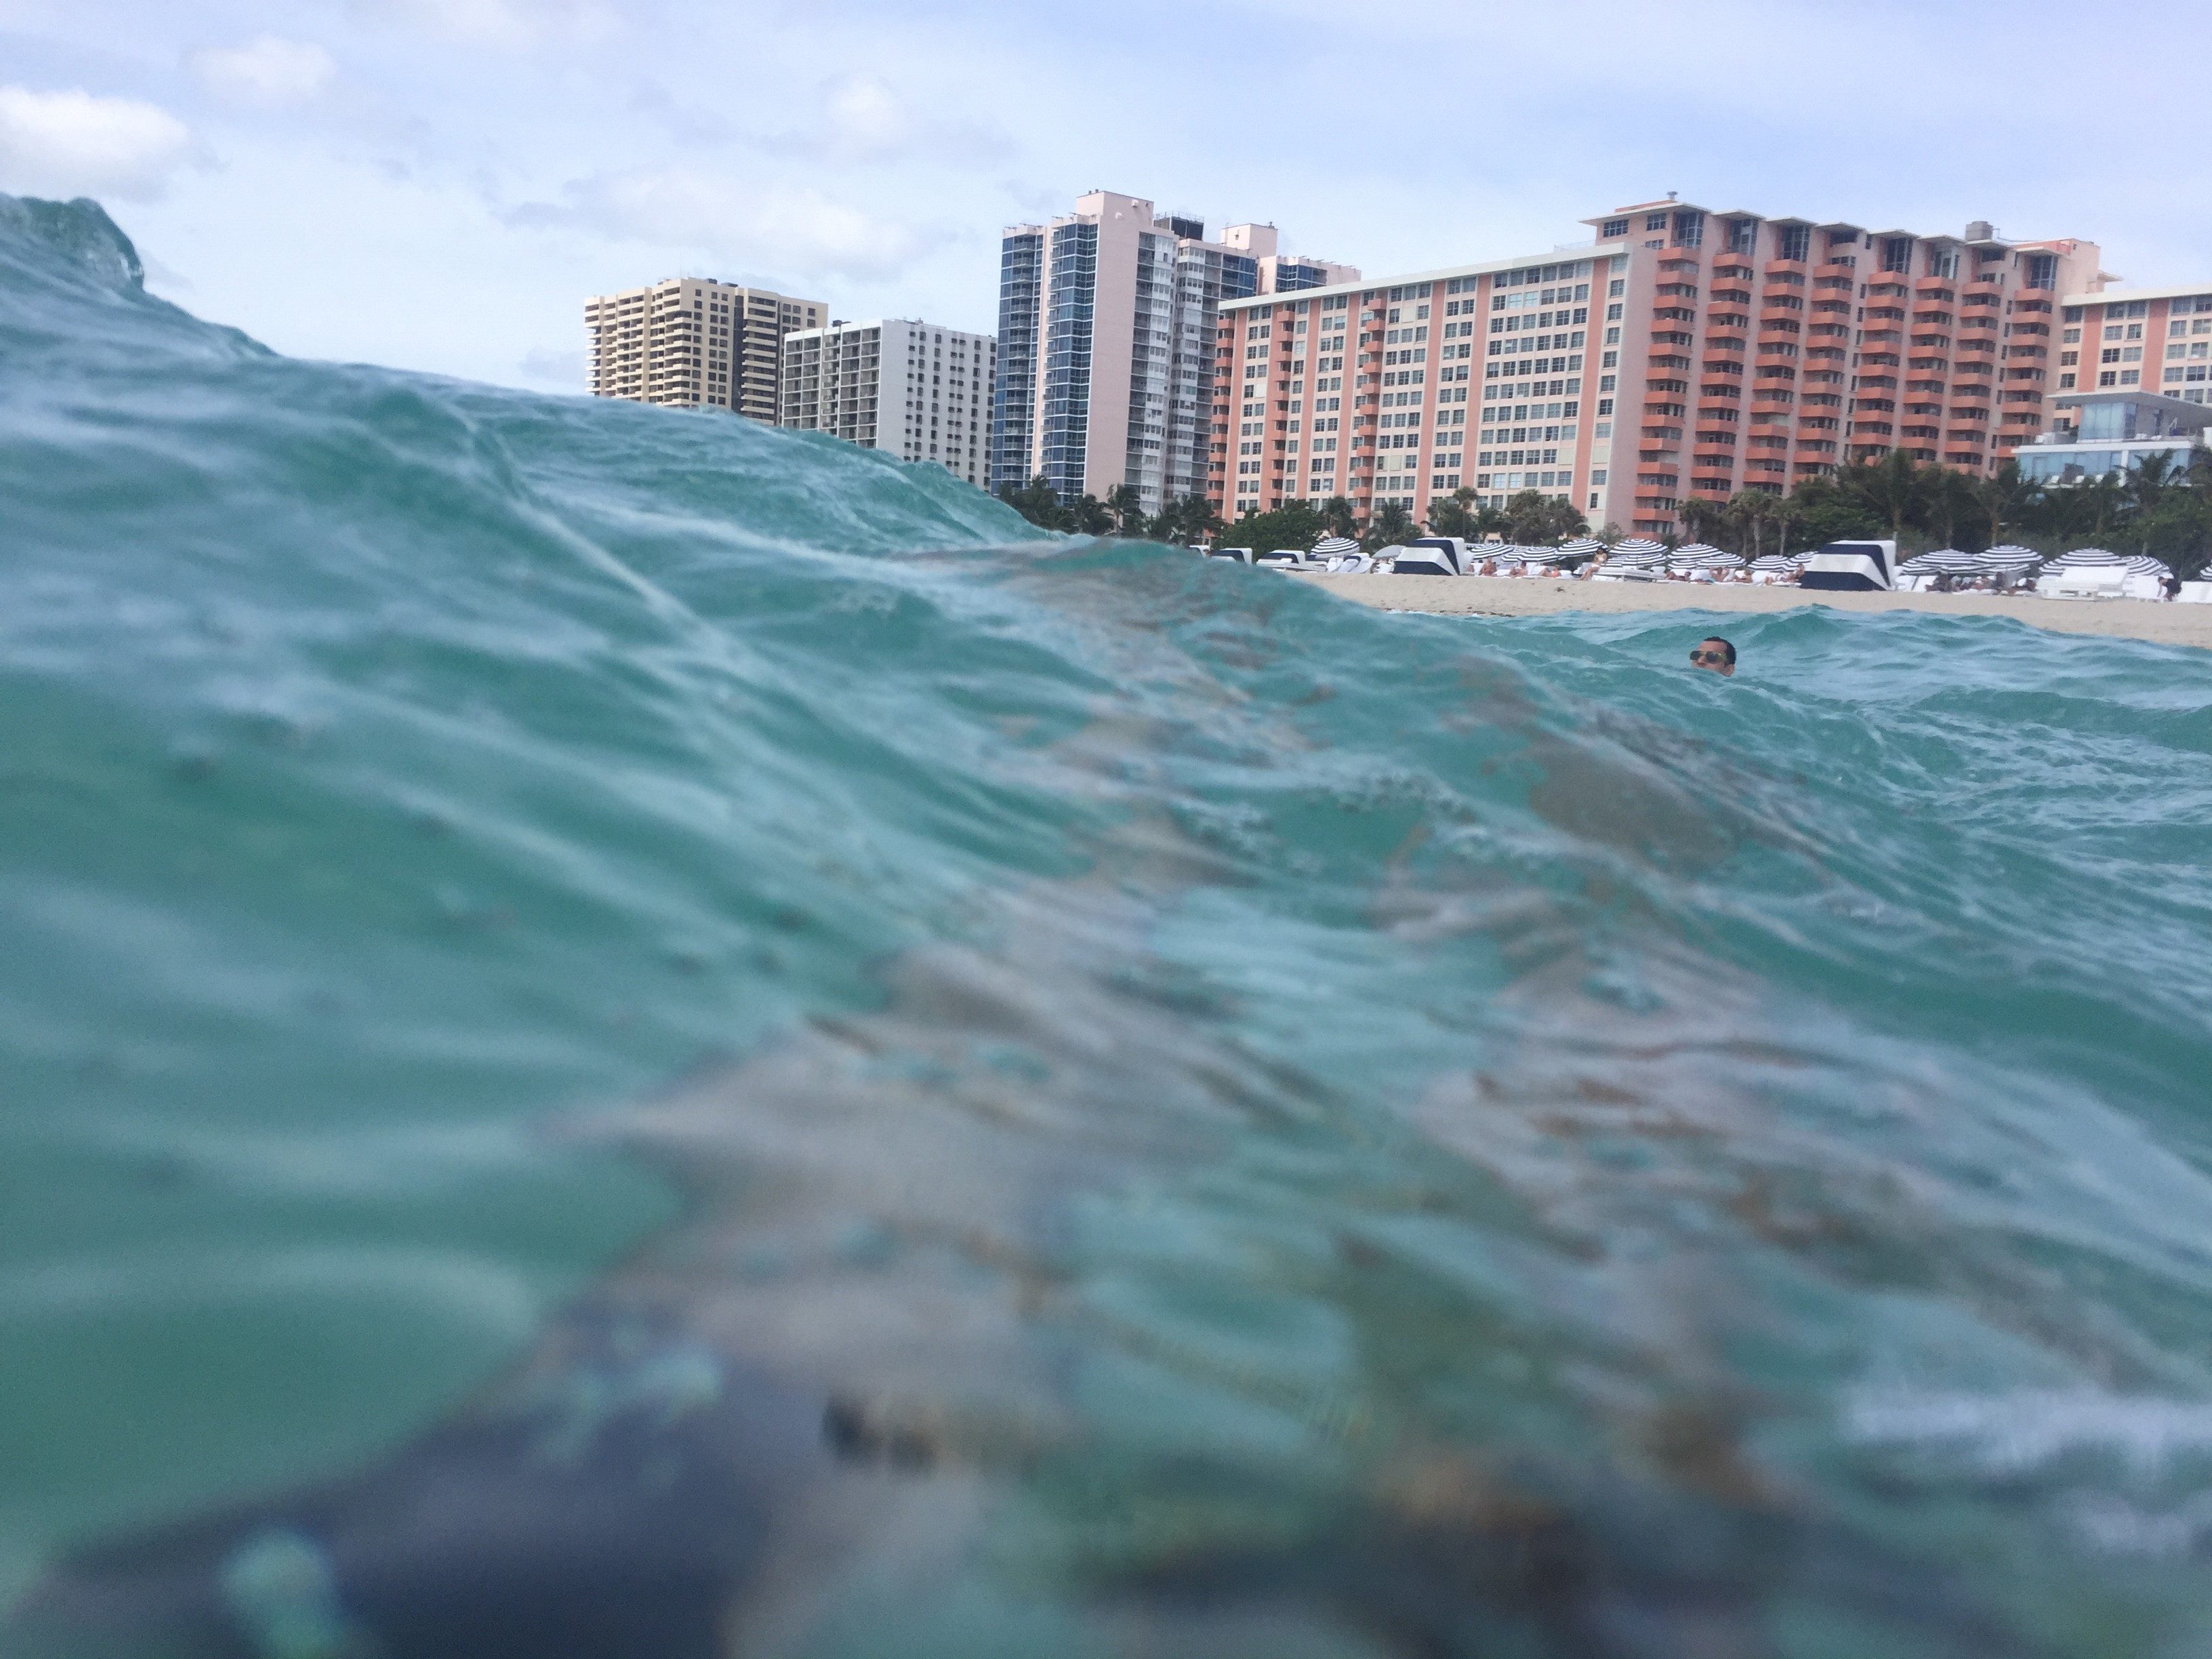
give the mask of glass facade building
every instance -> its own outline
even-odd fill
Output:
[[[1048,289],[1044,311],[1040,474],[1063,501],[1085,494],[1097,296],[1098,226],[1079,222],[1054,227],[1049,237]]]
[[[995,495],[1029,483],[1037,374],[1038,321],[1043,288],[1043,235],[1033,228],[1018,228],[1003,237],[998,327],[999,355],[990,416],[988,487]]]
[[[1159,214],[1144,199],[1097,191],[1077,199],[1074,212],[1046,224],[1011,227],[1002,237],[998,390],[992,413],[990,482],[998,491],[1041,477],[1063,501],[1131,486],[1148,514],[1174,498],[1206,493],[1220,453],[1216,388],[1218,307],[1225,301],[1263,292],[1285,274],[1301,283],[1341,278],[1349,268],[1278,258],[1273,227],[1241,224],[1210,241],[1195,217]]]
[[[2059,442],[2039,442],[2021,448],[2016,456],[2022,478],[2050,486],[2087,483],[2108,475],[2132,472],[2154,456],[2166,456],[2177,473],[2190,467],[2204,450],[2212,410],[2171,397],[2143,393],[2059,398],[2057,405],[2062,423],[2070,413],[2075,421],[2058,428]]]

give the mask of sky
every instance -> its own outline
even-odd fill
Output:
[[[2111,0],[2097,9],[2027,0],[1386,1],[1381,9],[1312,0],[983,0],[938,5],[858,0],[0,0],[0,192],[99,198],[138,245],[155,292],[294,355],[392,365],[558,392],[582,390],[584,298],[682,273],[754,283],[824,301],[837,318],[902,316],[992,331],[1001,228],[1066,211],[1082,191],[1114,188],[1222,225],[1274,222],[1285,250],[1357,264],[1370,277],[1543,251],[1589,235],[1579,220],[1674,191],[1698,205],[1942,234],[1983,218],[2018,239],[2077,235],[2101,244],[2106,269],[2142,285],[2212,279],[2212,199],[2202,118],[2212,57],[2212,6],[2201,0]]]

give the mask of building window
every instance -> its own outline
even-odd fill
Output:
[[[1601,239],[1609,240],[1625,238],[1629,233],[1629,222],[1626,217],[1606,220],[1601,229]]]
[[[1668,215],[1663,211],[1648,215],[1645,222],[1645,230],[1649,232],[1667,230],[1668,224]]]

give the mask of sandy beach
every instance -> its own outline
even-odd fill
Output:
[[[1766,613],[1815,603],[1856,611],[1914,610],[1952,615],[2004,616],[2040,628],[2212,649],[2212,605],[2130,600],[2080,600],[1980,593],[1954,594],[1809,592],[1793,587],[1666,582],[1644,583],[1532,578],[1301,574],[1297,577],[1358,602],[1379,608],[1433,614],[1514,617],[1576,612],[1607,614],[1680,609]]]

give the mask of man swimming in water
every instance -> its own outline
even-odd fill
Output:
[[[1736,649],[1730,641],[1719,636],[1708,636],[1692,649],[1689,658],[1695,667],[1732,678],[1736,663]]]

